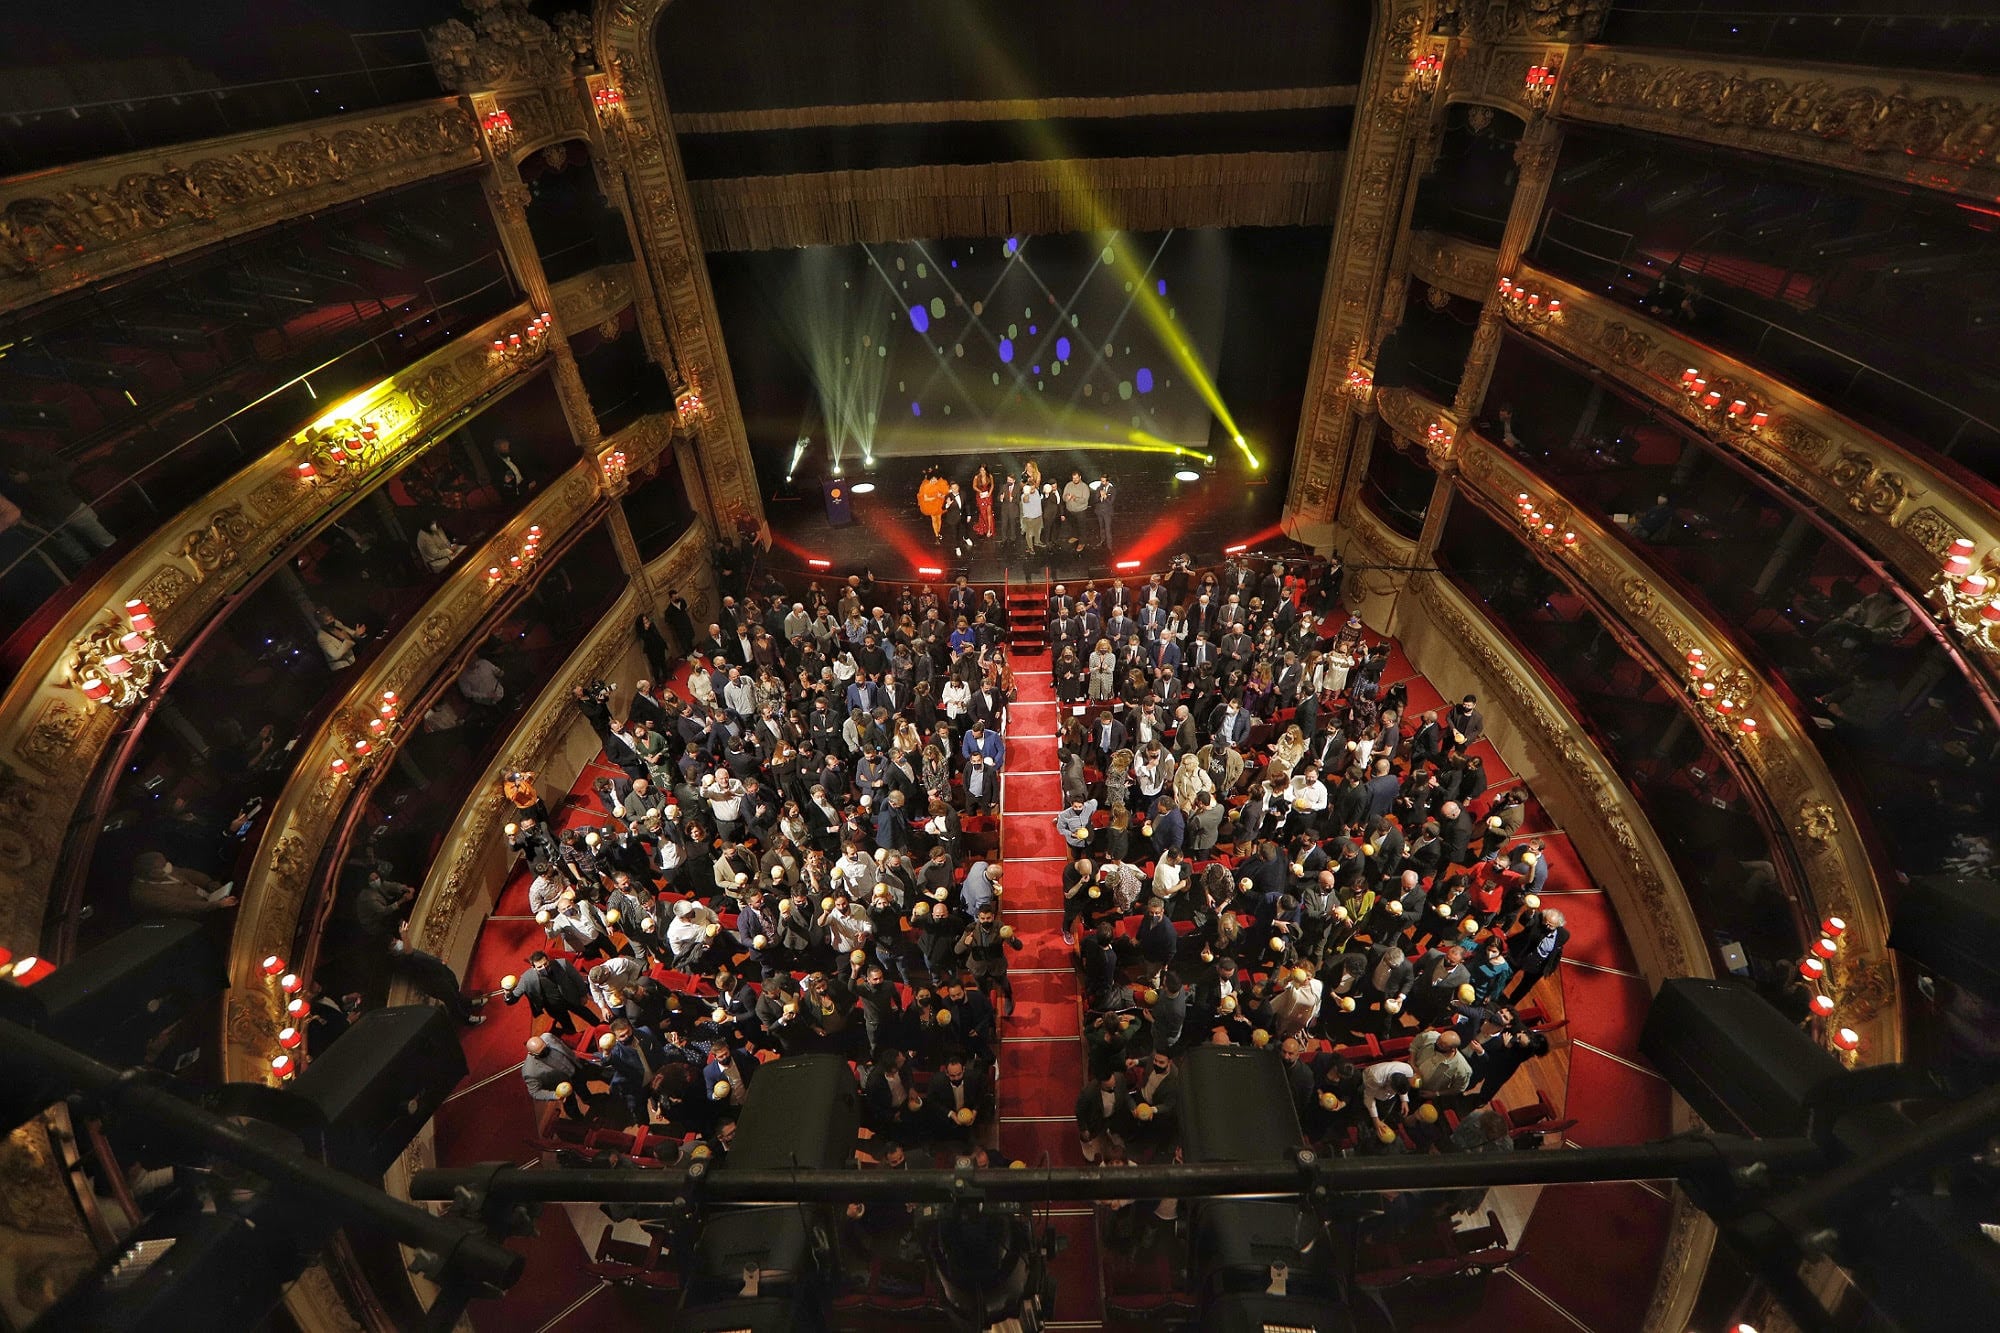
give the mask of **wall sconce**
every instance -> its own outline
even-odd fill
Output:
[[[1498,280],[1498,305],[1504,316],[1518,326],[1533,327],[1545,325],[1560,320],[1562,312],[1562,302],[1557,298],[1545,298],[1539,293],[1514,283],[1510,278],[1503,277]]]
[[[511,116],[506,110],[496,107],[482,118],[481,125],[488,143],[496,154],[505,152],[512,144],[514,137],[514,128]]]
[[[1557,85],[1557,74],[1553,68],[1537,64],[1529,67],[1524,78],[1523,98],[1530,105],[1539,108],[1547,105]]]
[[[607,83],[594,89],[592,93],[592,102],[601,125],[610,126],[623,111],[623,101],[622,90],[616,85]]]
[[[1698,367],[1687,367],[1681,374],[1680,387],[1706,420],[1737,433],[1758,434],[1770,423],[1770,413],[1746,391],[1738,397],[1739,387],[1718,377],[1712,382]]]
[[[494,339],[491,345],[491,357],[497,361],[504,361],[516,366],[526,364],[540,355],[547,335],[552,330],[552,316],[545,312],[535,317],[519,333],[511,333]]]
[[[296,474],[309,484],[341,474],[348,467],[372,462],[383,439],[379,424],[364,417],[338,419],[312,431],[306,437],[308,457],[296,467]]]
[[[1516,495],[1516,515],[1529,537],[1545,548],[1556,551],[1572,551],[1578,546],[1578,536],[1576,532],[1558,524],[1553,515],[1545,515],[1538,506],[1538,502],[1528,493],[1521,492]]]
[[[1744,710],[1755,689],[1755,683],[1748,674],[1735,668],[1715,666],[1702,648],[1688,649],[1684,669],[1684,683],[1700,715],[1713,733],[1739,747],[1755,741],[1759,733],[1759,722]]]
[[[125,603],[122,617],[107,617],[72,645],[67,664],[68,681],[92,702],[123,710],[143,700],[157,679],[164,675],[170,648],[159,635],[149,608],[143,600],[134,598]]]
[[[1988,653],[2000,653],[2000,597],[1995,574],[1975,568],[1974,544],[1969,538],[1957,538],[1948,551],[1942,569],[1928,593],[1928,598],[1937,610],[1937,621],[1969,644]]]
[[[701,414],[703,402],[697,390],[690,386],[680,390],[675,399],[677,412],[683,424],[690,424]]]
[[[1357,409],[1366,408],[1372,398],[1374,383],[1371,370],[1366,366],[1358,363],[1350,368],[1343,386],[1343,392],[1350,398]]]
[[[627,479],[628,457],[624,451],[614,449],[601,456],[600,463],[602,473],[608,489],[614,492],[623,490]]]
[[[1413,86],[1422,92],[1429,92],[1435,89],[1440,81],[1443,62],[1441,55],[1435,52],[1426,52],[1416,56],[1412,61],[1410,73],[1410,80]]]

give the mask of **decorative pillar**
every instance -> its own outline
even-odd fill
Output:
[[[1411,562],[1421,568],[1435,564],[1435,553],[1451,509],[1456,490],[1455,480],[1457,469],[1455,463],[1449,463],[1437,475]]]
[[[1765,565],[1752,586],[1752,594],[1760,598],[1769,592],[1786,566],[1802,545],[1813,524],[1803,511],[1793,513]]]
[[[1510,280],[1539,222],[1562,143],[1562,127],[1547,116],[1537,112],[1528,121],[1514,156],[1519,171],[1506,225],[1499,245],[1496,271],[1500,280]],[[1471,420],[1484,400],[1498,358],[1505,308],[1498,289],[1488,293],[1453,403],[1454,411],[1464,420]]]
[[[627,576],[629,584],[638,594],[649,611],[657,617],[660,603],[653,590],[642,557],[621,500],[614,496],[607,509],[606,525],[621,567]]]
[[[537,313],[553,313],[553,297],[525,214],[531,196],[515,162],[495,155],[483,188],[510,267]],[[595,453],[602,433],[568,340],[568,331],[558,323],[550,335],[553,381],[573,438],[584,453]]]
[[[1593,382],[1585,404],[1570,438],[1569,445],[1572,452],[1582,448],[1594,427],[1604,401],[1604,391],[1601,383]]]

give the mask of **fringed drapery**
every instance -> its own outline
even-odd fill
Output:
[[[689,182],[704,249],[751,250],[932,238],[1031,235],[1111,228],[1148,231],[1182,227],[1325,225],[1335,220],[1344,155],[1336,151],[1012,162],[975,165],[946,165],[723,179]]]
[[[1117,97],[1067,97],[876,103],[709,112],[675,113],[673,127],[680,135],[782,131],[812,128],[1021,120],[1026,121],[1226,114],[1319,109],[1354,105],[1358,89],[1352,85],[1252,90],[1145,94]]]

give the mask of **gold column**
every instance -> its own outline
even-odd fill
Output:
[[[1514,157],[1520,172],[1498,252],[1497,278],[1512,278],[1542,213],[1562,142],[1562,127],[1544,114],[1531,116]],[[1453,402],[1453,410],[1462,420],[1471,420],[1482,404],[1495,367],[1504,326],[1497,283],[1486,293],[1479,323]]]
[[[1298,539],[1322,546],[1331,541],[1331,525],[1348,490],[1339,483],[1344,473],[1351,478],[1368,437],[1349,386],[1349,375],[1372,357],[1383,307],[1381,289],[1390,274],[1393,245],[1405,231],[1415,144],[1435,116],[1438,76],[1444,45],[1427,37],[1430,6],[1406,0],[1379,5],[1361,85],[1363,96],[1348,157],[1335,236],[1323,291],[1319,327],[1303,402],[1285,518],[1286,529]]]
[[[496,155],[483,186],[509,265],[538,312],[554,313],[553,296],[525,215],[531,193],[519,174],[518,164]],[[601,430],[568,341],[568,330],[558,324],[550,341],[553,359],[552,378],[574,439],[584,453],[594,452],[601,439]]]

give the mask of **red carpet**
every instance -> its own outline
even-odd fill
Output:
[[[1621,1333],[1642,1328],[1664,1249],[1671,1213],[1668,1200],[1633,1182],[1592,1185],[1561,1185],[1544,1188],[1518,1246],[1522,1253],[1514,1266],[1520,1276],[1596,1333]],[[1562,1327],[1552,1312],[1545,1308],[1521,1327]],[[1589,1263],[1577,1263],[1576,1248],[1580,1237],[1589,1237]]]
[[[1066,847],[1062,836],[1056,829],[1051,815],[1004,815],[1002,822],[1002,858],[1009,862],[1022,858],[1066,858]],[[1007,797],[1010,807],[1018,799],[1010,792]]]
[[[1609,898],[1604,895],[1568,894],[1548,899],[1548,905],[1563,911],[1571,938],[1565,949],[1565,958],[1599,966],[1635,972],[1637,967],[1629,945],[1612,912]]]
[[[1040,773],[1053,774],[1057,769],[1057,742],[1051,734],[1048,738],[1032,739],[1017,739],[1010,736],[1007,743],[1006,772],[1011,773]]]
[[[1007,804],[1011,811],[1053,812],[1062,807],[1060,777],[1054,774],[1030,774],[1005,778]]]

